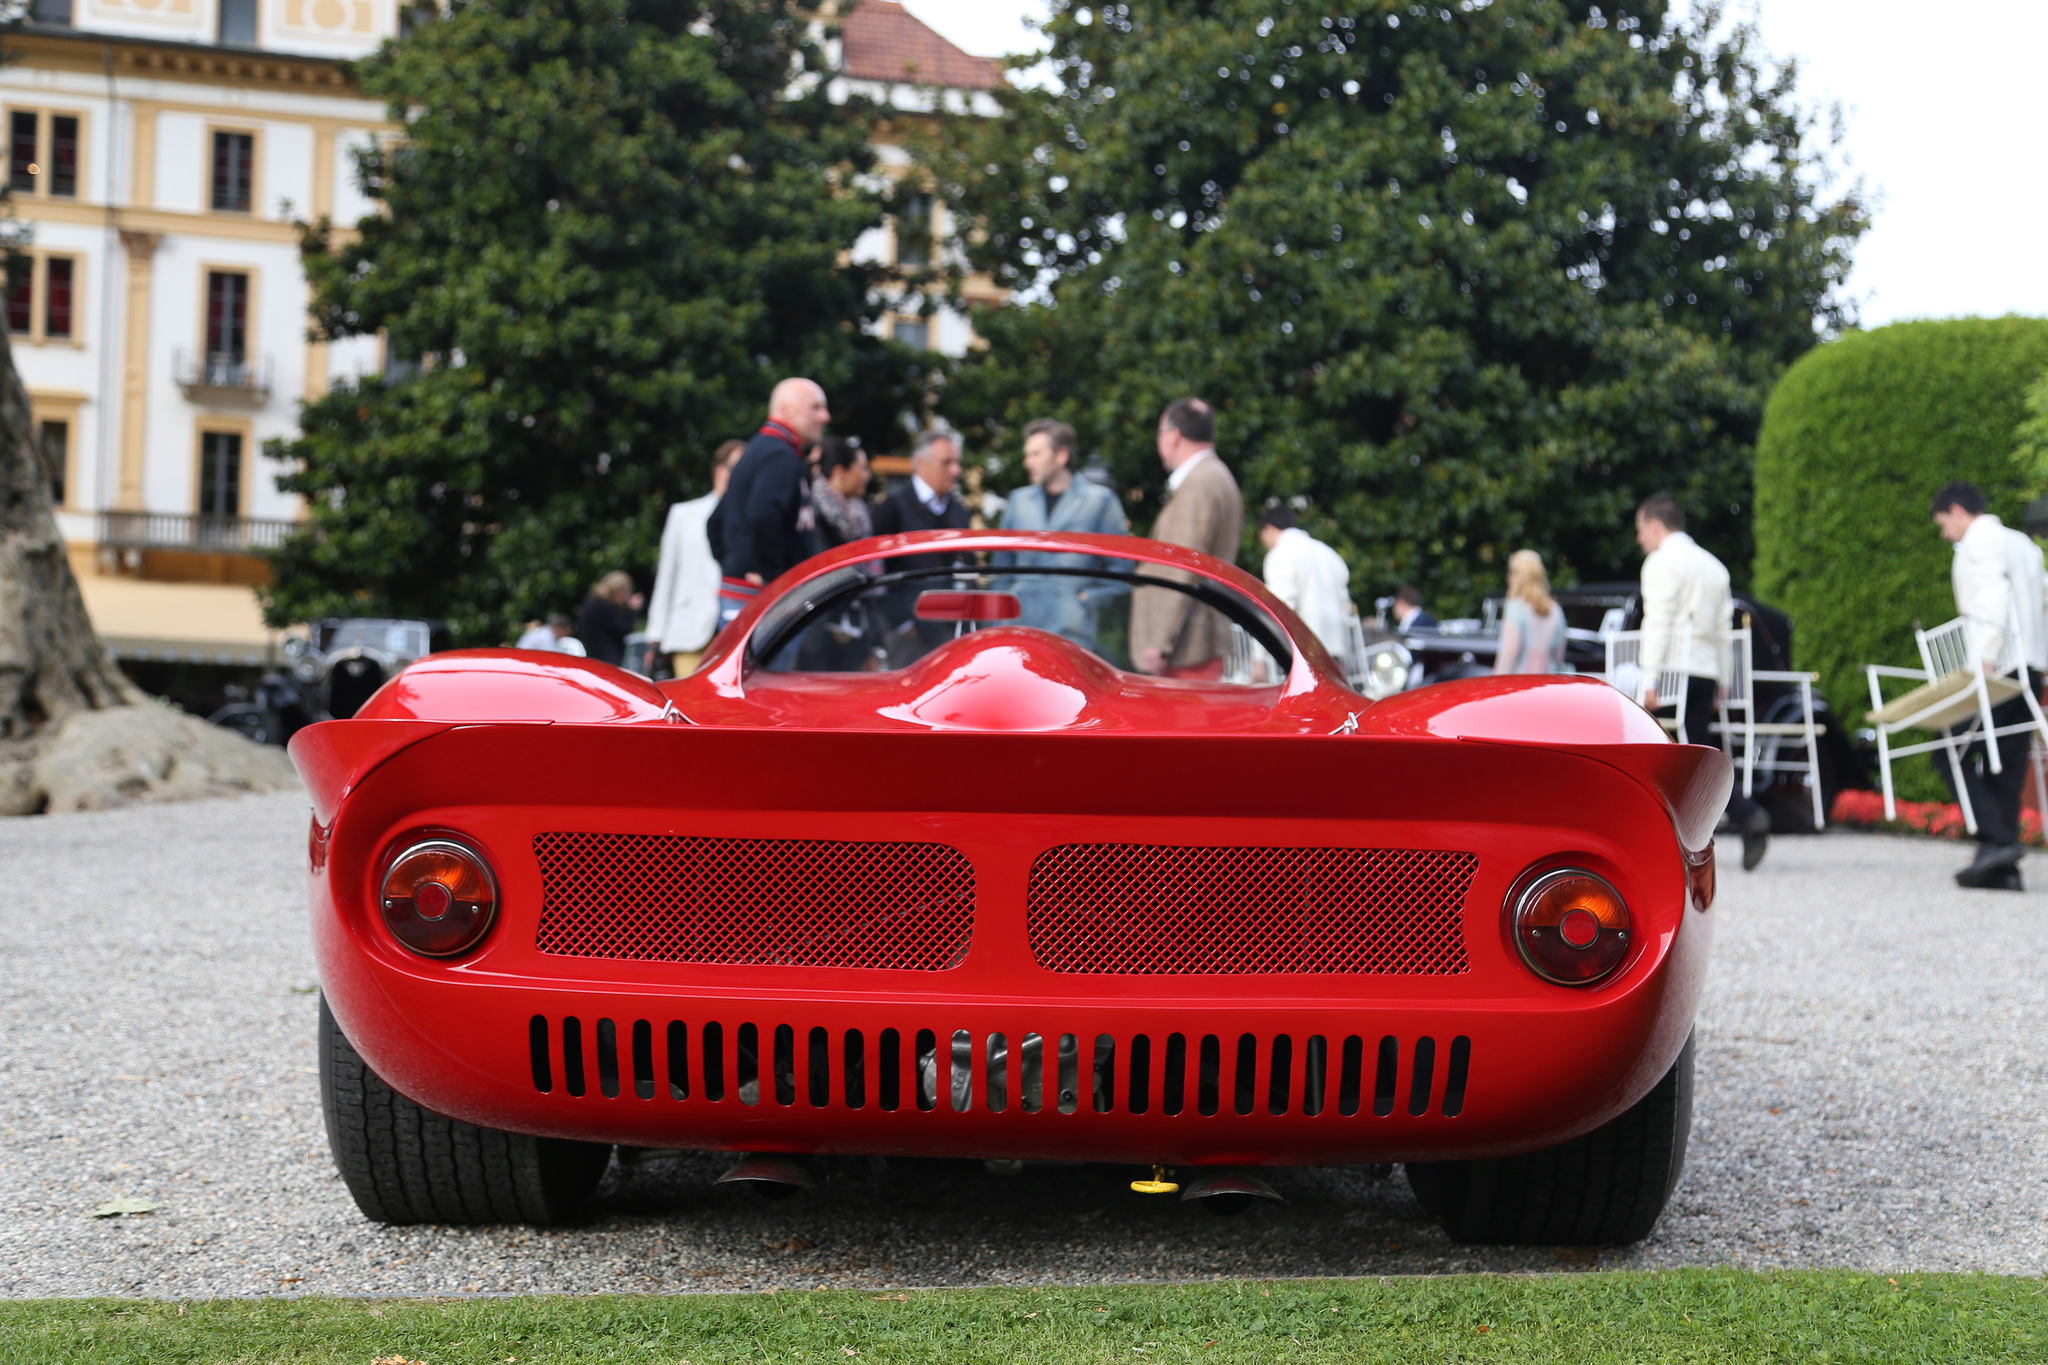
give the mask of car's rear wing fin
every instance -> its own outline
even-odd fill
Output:
[[[1722,750],[1687,744],[1633,744],[1600,746],[1556,746],[1617,767],[1656,793],[1667,809],[1680,842],[1688,852],[1696,852],[1708,846],[1732,790],[1733,764]]]
[[[373,770],[399,751],[450,726],[443,722],[382,720],[378,721],[327,721],[300,729],[289,742],[287,750],[311,796],[316,820],[323,826],[330,826],[345,797]]]

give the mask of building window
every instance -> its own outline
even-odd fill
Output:
[[[7,325],[9,332],[38,344],[46,340],[76,341],[80,316],[77,288],[81,273],[77,258],[39,253],[23,253],[15,257],[7,281]]]
[[[207,274],[206,361],[210,374],[219,366],[221,374],[238,373],[247,357],[249,284],[249,275],[237,272],[212,271]],[[232,383],[224,377],[216,377],[214,383]]]
[[[257,46],[257,0],[220,0],[218,34],[219,43],[247,46]]]
[[[44,312],[44,336],[69,340],[73,334],[74,297],[73,293],[74,261],[67,257],[50,257],[45,259]]]
[[[202,515],[221,516],[241,516],[242,436],[237,432],[207,431],[201,435],[201,460],[199,498],[199,511]]]
[[[38,428],[40,450],[44,462],[52,504],[63,506],[66,499],[70,424],[66,421],[46,419],[40,422]]]
[[[929,324],[927,320],[914,318],[898,318],[892,322],[891,335],[894,340],[918,349],[930,349],[929,340]]]
[[[68,26],[73,24],[73,0],[33,0],[31,16],[35,23]]]
[[[51,115],[51,132],[48,194],[59,197],[76,197],[78,190],[79,120],[76,116]]]
[[[217,211],[250,213],[253,201],[254,134],[217,131],[213,135],[212,208]]]
[[[27,335],[32,333],[34,318],[33,300],[35,261],[33,257],[22,256],[14,259],[8,275],[7,310],[8,329],[12,334]]]
[[[78,196],[80,140],[80,120],[77,115],[45,113],[41,111],[10,109],[7,124],[8,185],[12,190],[35,196],[73,198]]]
[[[16,110],[9,114],[9,185],[12,190],[34,193],[40,172],[39,157],[39,129],[41,117],[37,112]]]
[[[896,219],[896,264],[906,267],[921,268],[930,265],[933,201],[929,195],[913,194],[905,197]]]

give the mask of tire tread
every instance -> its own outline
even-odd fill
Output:
[[[1664,1209],[1682,1171],[1690,1125],[1694,1043],[1690,1036],[1669,1071],[1643,1100],[1598,1129],[1557,1147],[1511,1157],[1458,1162],[1409,1163],[1406,1175],[1419,1200],[1457,1242],[1528,1245],[1597,1245],[1633,1243],[1648,1235]]]
[[[322,1104],[331,1153],[347,1188],[364,1215],[384,1224],[478,1224],[520,1222],[545,1225],[562,1221],[594,1190],[610,1162],[610,1146],[490,1130],[439,1114],[407,1099],[372,1071],[342,1033],[323,997],[319,1017]]]

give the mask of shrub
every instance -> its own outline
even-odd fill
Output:
[[[1990,510],[2015,527],[2036,481],[2013,456],[2027,388],[2048,370],[2048,319],[2014,317],[1904,323],[1846,336],[1805,355],[1782,377],[1767,405],[1755,457],[1755,582],[1760,598],[1788,611],[1795,622],[1796,666],[1818,672],[1830,705],[1854,729],[1870,707],[1864,663],[1913,663],[1912,627],[1944,622],[1956,614],[1950,582],[1951,550],[1932,525],[1928,501],[1945,481],[1965,478],[1985,488]],[[1900,773],[1914,794],[1945,795],[1930,769],[1911,764]]]
[[[2027,415],[2018,429],[2014,455],[2029,490],[2037,494],[2048,491],[2048,373],[2044,375],[2027,390],[2024,400]]]

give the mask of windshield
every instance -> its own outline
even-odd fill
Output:
[[[755,664],[772,672],[850,673],[902,669],[963,634],[998,627],[1030,627],[1063,637],[1121,670],[1253,685],[1278,683],[1293,656],[1280,625],[1252,600],[1216,582],[1150,566],[1068,568],[1060,566],[920,567],[889,571],[886,563],[849,565],[799,586],[768,609],[755,629],[749,648]]]

